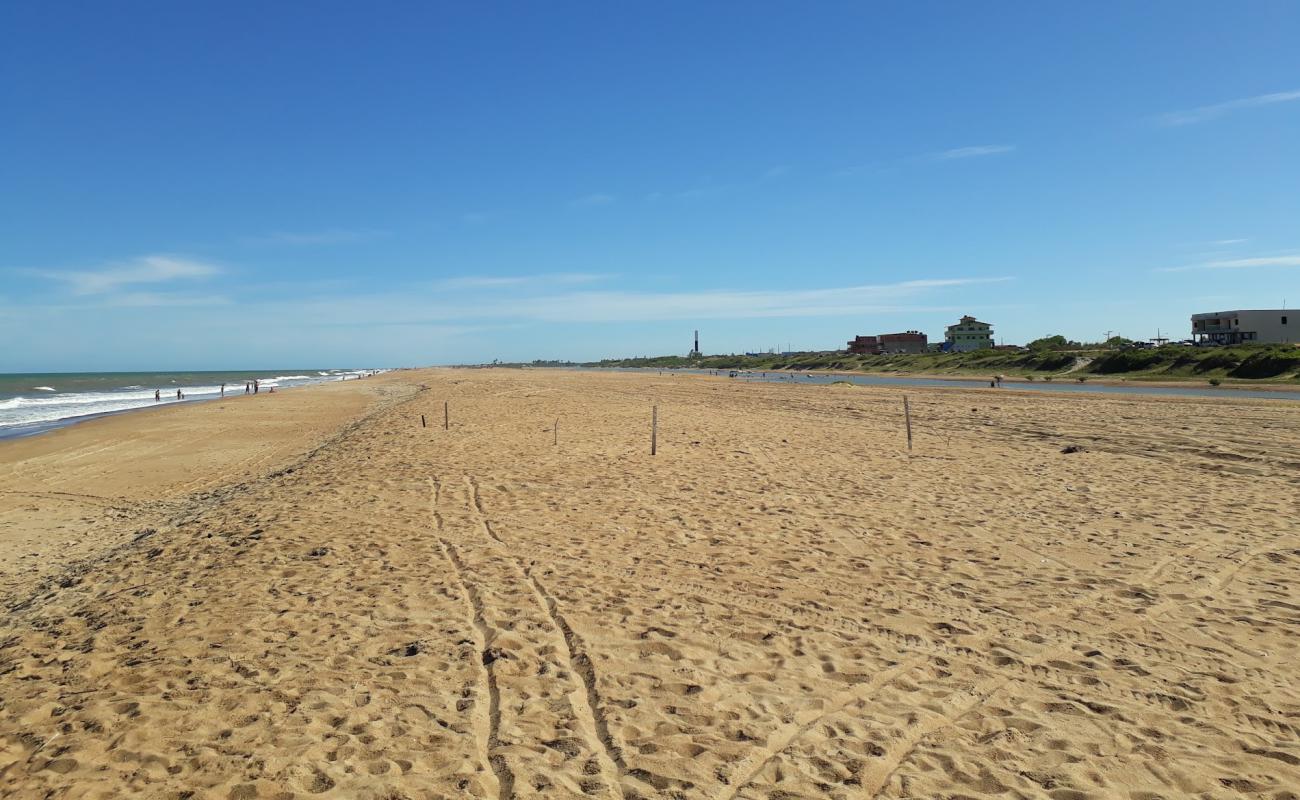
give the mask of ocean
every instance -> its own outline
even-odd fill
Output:
[[[351,369],[159,372],[45,373],[0,374],[0,438],[31,435],[87,417],[181,402],[192,402],[220,397],[221,384],[226,384],[226,394],[243,395],[245,382],[259,380],[263,392],[273,386],[280,389],[354,378],[380,371]],[[161,391],[161,401],[154,401],[155,390]],[[182,392],[185,400],[176,400],[177,389]]]

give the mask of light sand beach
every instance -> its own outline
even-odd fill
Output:
[[[742,383],[724,378],[530,370],[427,370],[102,419],[0,446],[0,796],[24,798],[748,798],[1295,798],[1300,789],[1300,407],[1291,401],[1034,394],[1003,388],[906,389]],[[907,451],[902,396],[909,397],[915,444]],[[658,455],[649,455],[651,406],[658,405]]]

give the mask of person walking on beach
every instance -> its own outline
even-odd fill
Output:
[[[222,382],[220,389],[220,396],[224,398],[226,384]]]
[[[178,388],[176,392],[176,399],[179,400],[183,399],[182,391]]]
[[[155,393],[155,401],[158,402],[160,401],[160,390],[156,388]]]
[[[245,393],[246,395],[250,393],[250,385],[247,381],[245,384]]]
[[[253,393],[258,394],[260,390],[260,381],[256,379],[253,382]]]

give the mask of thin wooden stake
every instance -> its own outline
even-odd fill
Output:
[[[909,452],[911,451],[913,442],[910,415],[910,408],[907,396],[903,396],[907,438],[907,444]]]
[[[652,407],[652,425],[651,448],[651,454],[652,456],[656,455],[657,449],[657,405]]]
[[[444,401],[444,430],[449,430],[449,405],[448,401]]]
[[[420,415],[422,428],[428,427],[427,426],[425,416],[426,415],[422,414]]]
[[[553,445],[558,445],[558,430],[559,418],[557,417],[553,426]]]

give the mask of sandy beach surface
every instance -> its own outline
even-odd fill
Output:
[[[27,798],[741,798],[1297,798],[1300,785],[1300,407],[1291,401],[1034,394],[984,388],[910,389],[741,383],[723,378],[529,370],[428,370],[103,419],[0,446],[0,796]],[[658,404],[658,455],[649,455],[651,407]],[[915,440],[907,451],[902,396],[908,395]]]

